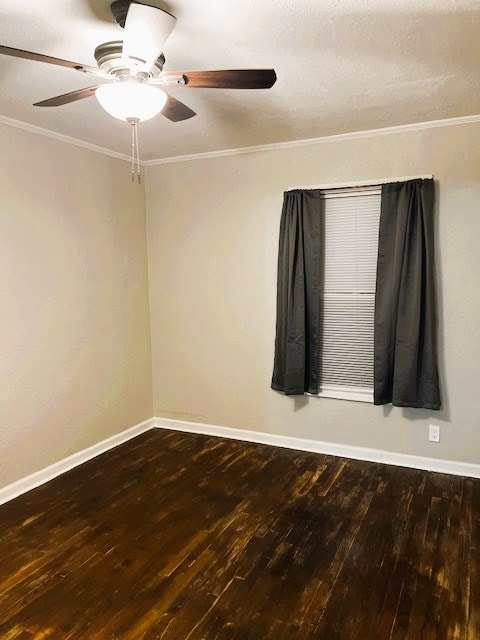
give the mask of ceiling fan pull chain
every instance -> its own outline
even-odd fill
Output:
[[[135,176],[135,122],[133,121],[131,122],[132,128],[132,135],[131,156],[131,181],[134,182]]]
[[[131,156],[131,179],[133,183],[135,180],[135,173],[137,176],[138,184],[141,184],[141,170],[139,150],[138,125],[139,119],[129,119],[129,121],[132,126],[132,133]]]
[[[138,121],[135,125],[136,145],[136,152],[137,170],[137,174],[138,184],[141,184],[141,172],[140,161],[139,148],[138,127]]]

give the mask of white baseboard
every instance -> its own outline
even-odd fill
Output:
[[[306,439],[222,426],[155,417],[143,422],[72,455],[0,489],[0,505],[5,503],[30,490],[41,485],[75,467],[153,428],[160,428],[238,440],[261,444],[373,462],[476,478],[480,478],[480,465],[456,461],[418,456],[323,441]]]
[[[15,482],[0,489],[0,505],[32,489],[41,485],[75,467],[145,432],[155,427],[155,419],[151,418],[147,420],[80,451],[58,461]]]
[[[480,478],[480,465],[463,462],[385,451],[373,448],[366,448],[323,441],[306,439],[222,426],[155,417],[153,426],[160,428],[232,439],[298,450],[325,454],[404,467],[476,478]]]

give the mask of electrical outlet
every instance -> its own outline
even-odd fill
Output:
[[[434,425],[430,424],[432,425],[429,425],[429,441],[437,443],[440,442],[440,426]]]

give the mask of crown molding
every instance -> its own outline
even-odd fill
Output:
[[[44,136],[91,151],[126,161],[131,161],[130,157],[124,154],[96,145],[44,128],[28,123],[0,115],[0,124],[3,124],[24,130],[32,133]]]
[[[405,132],[475,123],[480,123],[480,114],[422,122],[346,133],[260,145],[189,154],[141,161],[141,165],[145,167],[213,158],[308,146],[336,141],[360,139]],[[0,115],[0,123],[50,138],[108,156],[129,162],[131,161],[130,156],[44,128],[8,117]]]
[[[197,160],[277,150],[307,146],[337,141],[342,141],[360,139],[405,132],[475,123],[480,123],[480,114],[408,124],[400,125],[368,130],[344,133],[305,139],[245,147],[175,156],[143,161],[143,166],[152,166]]]

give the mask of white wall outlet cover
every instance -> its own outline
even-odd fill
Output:
[[[434,442],[440,442],[440,426],[434,425],[429,425],[429,441]]]

